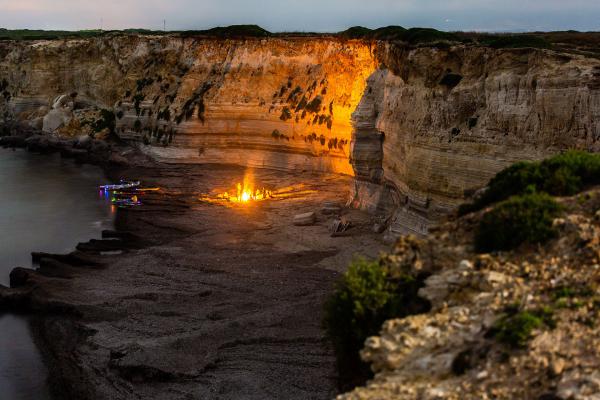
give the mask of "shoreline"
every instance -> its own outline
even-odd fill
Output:
[[[220,165],[161,165],[131,154],[132,164],[105,162],[101,166],[109,178],[124,177],[163,187],[161,194],[149,196],[141,208],[118,211],[114,231],[105,231],[106,240],[92,240],[67,256],[36,254],[40,261],[39,271],[16,268],[12,274],[15,289],[0,289],[3,306],[35,313],[33,333],[50,371],[50,381],[56,398],[108,399],[133,398],[332,398],[337,391],[334,355],[321,327],[321,307],[339,273],[356,252],[373,256],[386,247],[372,231],[370,217],[355,210],[343,210],[356,224],[349,235],[331,239],[327,227],[329,216],[320,215],[315,226],[293,227],[292,216],[304,210],[318,211],[324,201],[344,201],[342,193],[350,181],[346,177],[254,170],[255,175],[262,181],[280,185],[300,182],[316,190],[309,196],[274,202],[263,202],[245,208],[227,207],[197,202],[197,193],[240,180],[245,168]],[[88,161],[82,151],[75,156],[77,162],[122,158],[113,148],[108,156],[89,149],[105,147],[88,145]],[[45,150],[34,138],[27,143],[30,150]],[[64,151],[65,143],[49,143],[50,151]],[[123,250],[121,255],[100,255],[107,248]]]

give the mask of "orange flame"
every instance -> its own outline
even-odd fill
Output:
[[[223,193],[223,198],[233,202],[246,203],[252,201],[260,201],[272,197],[272,192],[269,190],[264,188],[262,189],[255,189],[250,186],[249,187],[245,181],[243,185],[239,182],[236,187],[236,192],[235,196],[230,196],[228,192]]]
[[[259,189],[254,188],[253,176],[249,173],[245,174],[243,183],[237,183],[234,195],[228,192],[218,195],[218,198],[224,200],[236,203],[248,203],[252,201],[261,201],[273,197],[272,191],[265,188]]]

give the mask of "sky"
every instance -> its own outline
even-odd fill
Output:
[[[164,19],[168,30],[205,29],[210,27],[237,24],[257,24],[270,31],[298,31],[335,32],[357,25],[373,28],[390,25],[400,25],[406,27],[429,27],[449,31],[510,31],[561,30],[600,31],[600,0],[92,0],[0,0],[0,27],[11,29],[24,28],[77,30],[82,29],[112,29],[135,28],[162,29]]]

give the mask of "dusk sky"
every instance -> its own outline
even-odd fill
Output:
[[[70,30],[100,28],[108,29],[137,28],[162,29],[162,22],[165,18],[169,30],[198,29],[235,24],[258,24],[271,31],[338,31],[354,25],[373,27],[392,25],[432,27],[443,30],[518,31],[530,30],[600,30],[600,0],[94,0],[0,0],[0,27],[10,28],[66,29]]]

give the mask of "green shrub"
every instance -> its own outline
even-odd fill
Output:
[[[254,37],[268,37],[273,35],[270,32],[257,25],[230,25],[232,26],[221,27],[217,27],[206,30],[194,30],[184,31],[179,34],[183,37],[208,36],[222,38]]]
[[[507,312],[492,328],[491,332],[494,338],[501,342],[516,348],[521,347],[525,347],[527,343],[530,339],[534,330],[546,326],[551,328],[555,328],[555,322],[553,318],[553,311],[548,308],[542,308],[531,311],[517,311],[516,308],[509,308]]]
[[[9,30],[0,28],[0,34],[2,34],[2,39],[9,40],[50,40],[70,38],[87,38],[103,36],[105,33],[104,31],[96,30],[66,31],[55,31],[33,30],[25,29]]]
[[[512,197],[505,201],[500,203],[482,217],[475,238],[475,247],[480,252],[485,252],[501,250],[510,250],[524,243],[543,243],[557,235],[552,221],[561,213],[561,206],[548,194],[536,192]]]
[[[375,29],[372,34],[372,37],[378,40],[395,40],[401,38],[406,33],[407,29],[401,26],[388,26]]]
[[[340,351],[356,351],[360,349],[367,337],[376,333],[389,313],[389,309],[394,307],[394,289],[388,281],[386,271],[376,262],[369,262],[363,259],[353,261],[337,287],[335,292],[326,305],[325,325],[329,336],[333,339],[336,349]]]
[[[427,311],[429,304],[417,296],[418,289],[422,286],[422,280],[409,276],[394,278],[387,267],[382,265],[377,261],[369,261],[362,259],[357,259],[352,262],[347,271],[338,283],[334,292],[325,305],[324,326],[334,345],[339,366],[343,369],[349,365],[360,366],[359,351],[368,337],[377,334],[381,328],[383,322],[391,318],[401,317],[419,312]]]
[[[399,40],[414,44],[433,43],[443,41],[463,41],[458,35],[429,28],[414,28],[406,29],[400,26],[391,26],[383,27],[373,30],[359,26],[355,26],[338,33],[340,37],[351,39],[390,40]]]
[[[557,308],[570,308],[575,309],[581,307],[584,303],[583,299],[588,298],[594,295],[596,291],[592,287],[585,285],[564,286],[566,285],[556,287],[551,293],[551,298],[554,302],[554,306]]]
[[[442,41],[460,41],[460,38],[456,35],[452,33],[441,31],[435,29],[429,28],[410,28],[403,34],[401,39],[411,44],[415,44],[432,43]]]
[[[540,192],[545,192],[556,196],[573,195],[581,191],[588,186],[600,183],[600,154],[590,153],[572,150],[539,162],[519,162],[503,170],[490,180],[487,191],[473,203],[463,205],[459,210],[459,214],[463,215],[469,212],[479,210],[492,203],[504,200],[511,196],[525,193],[531,189]]]
[[[582,297],[586,297],[593,296],[595,292],[592,288],[586,285],[576,286],[563,286],[565,285],[555,288],[552,294],[552,299],[557,300],[564,298]]]
[[[346,30],[338,33],[341,37],[349,39],[359,39],[366,38],[370,37],[373,31],[370,29],[365,27],[359,26],[356,26],[349,28]]]

